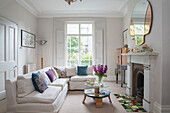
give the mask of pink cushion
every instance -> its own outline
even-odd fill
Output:
[[[48,76],[51,82],[55,81],[56,79],[56,77],[53,73],[51,69],[49,69],[46,73]]]

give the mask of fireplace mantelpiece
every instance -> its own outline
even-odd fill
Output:
[[[143,105],[144,109],[145,109],[149,112],[151,112],[153,108],[153,101],[154,93],[153,95],[154,84],[153,86],[154,82],[153,78],[154,74],[154,65],[155,59],[158,54],[159,53],[125,53],[121,55],[126,55],[128,56],[127,63],[128,63],[127,68],[127,85],[126,92],[128,95],[132,95],[132,81],[133,83],[132,79],[133,75],[132,74],[133,68],[133,64],[142,64],[144,67],[144,94]]]

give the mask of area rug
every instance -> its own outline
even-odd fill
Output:
[[[142,103],[137,102],[136,100],[137,99],[131,96],[129,96],[125,94],[114,94],[118,100],[127,112],[145,112],[147,111],[143,109]]]

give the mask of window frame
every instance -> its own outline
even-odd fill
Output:
[[[94,63],[94,54],[93,56],[94,51],[93,53],[94,49],[93,50],[94,46],[94,42],[95,30],[94,22],[92,21],[67,21],[69,22],[65,22],[65,38],[66,36],[65,40],[66,39],[65,43],[66,47],[65,45],[66,48],[65,55],[66,53],[65,58],[66,59],[65,62],[66,66],[68,66],[68,56],[67,58],[68,52],[67,37],[70,36],[78,36],[79,38],[79,48],[78,46],[79,50],[79,54],[78,65],[81,65],[82,58],[81,57],[81,37],[86,36],[91,36],[92,38],[92,66]],[[67,29],[68,31],[67,26],[69,24],[79,24],[79,33],[77,34],[67,34]],[[81,34],[81,24],[92,24],[92,34]],[[89,60],[90,63],[91,58],[90,60],[90,56],[89,55],[89,59],[82,59],[85,60]]]

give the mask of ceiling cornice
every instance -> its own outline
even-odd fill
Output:
[[[62,11],[64,10],[58,11],[59,10],[53,11],[42,11],[35,6],[35,4],[33,4],[29,1],[31,0],[24,1],[26,0],[16,0],[16,1],[31,13],[35,16],[39,18],[57,17],[124,17],[125,14],[123,13],[125,13],[124,10],[119,12],[111,11],[81,11],[83,10],[77,11],[78,10],[74,11]],[[126,6],[124,5],[122,6],[120,7],[122,7]]]
[[[110,11],[46,11],[42,13],[40,13],[38,17],[44,18],[51,17],[123,17],[123,11],[122,13],[118,12]]]
[[[35,16],[38,17],[38,15],[40,12],[40,10],[33,5],[35,4],[33,4],[28,0],[27,1],[21,0],[16,0],[17,2],[31,13]]]

